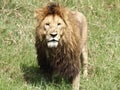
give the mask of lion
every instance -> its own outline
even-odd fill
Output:
[[[40,66],[40,69],[51,76],[58,75],[68,79],[71,81],[73,90],[79,90],[80,78],[80,65],[84,66],[83,67],[83,72],[84,76],[87,76],[88,72],[88,59],[87,40],[87,24],[86,17],[81,13],[77,11],[73,11],[67,8],[68,7],[63,7],[58,4],[51,2],[53,3],[50,3],[46,6],[35,11],[35,17],[37,20],[38,24],[36,28],[36,39],[35,46],[36,48],[38,65]]]

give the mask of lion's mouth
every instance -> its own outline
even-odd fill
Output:
[[[50,48],[56,48],[58,45],[58,40],[52,39],[53,40],[49,40],[47,43],[47,46]]]
[[[47,42],[58,42],[58,40],[53,39],[51,40]]]

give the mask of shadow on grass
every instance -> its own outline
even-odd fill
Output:
[[[24,80],[28,83],[31,84],[36,84],[34,85],[39,84],[43,83],[41,84],[43,84],[51,82],[50,81],[46,76],[45,78],[41,71],[39,67],[31,66],[29,66],[24,64],[22,66],[21,64],[21,68],[23,73]]]
[[[54,84],[52,83],[61,84],[62,83],[62,79],[63,78],[59,77],[50,78],[48,74],[47,76],[46,74],[42,72],[43,71],[39,69],[41,68],[34,66],[29,66],[24,64],[22,65],[21,66],[21,71],[22,69],[24,79],[27,83],[32,84],[41,84],[41,82],[47,84],[51,84],[49,83]]]
[[[45,76],[44,75],[41,71],[39,67],[34,66],[30,66],[23,64],[22,66],[21,64],[21,69],[23,73],[24,80],[29,84],[30,84],[40,87],[38,86],[42,86],[42,89],[45,89],[47,85],[48,86],[55,87],[55,90],[71,90],[69,89],[70,87],[69,85],[68,82],[65,81],[67,80],[62,80],[62,78],[61,77],[53,78],[53,80],[49,80],[51,79]],[[65,89],[63,88],[66,87]]]

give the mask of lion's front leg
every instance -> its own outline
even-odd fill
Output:
[[[72,84],[72,90],[79,90],[80,84],[80,73],[78,73],[78,75],[73,79]]]

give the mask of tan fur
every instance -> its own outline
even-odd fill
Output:
[[[87,76],[88,61],[87,42],[87,24],[85,16],[81,13],[77,11],[72,11],[67,8],[59,6],[60,5],[53,3],[51,3],[44,7],[35,11],[35,18],[37,19],[38,23],[38,25],[36,29],[36,45],[35,43],[37,54],[38,64],[39,64],[41,69],[51,75],[56,74],[68,79],[72,80],[72,84],[73,90],[79,90],[80,76],[80,61],[83,67],[83,72],[84,76]],[[51,38],[58,40],[55,43],[51,41]]]

